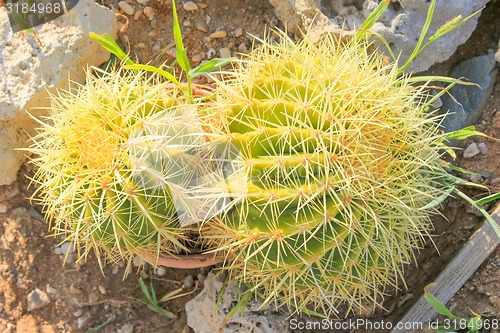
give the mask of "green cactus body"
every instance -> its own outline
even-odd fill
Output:
[[[186,104],[183,97],[176,89],[158,81],[155,77],[146,78],[143,73],[129,72],[101,73],[101,78],[88,74],[86,83],[71,91],[51,97],[51,107],[47,122],[40,122],[42,127],[33,139],[34,143],[29,150],[37,156],[31,160],[39,168],[33,180],[39,185],[34,197],[39,196],[55,233],[67,235],[67,240],[77,243],[80,255],[84,256],[92,249],[109,261],[130,260],[135,254],[155,264],[160,252],[167,253],[187,248],[189,241],[189,225],[205,220],[212,213],[223,194],[220,186],[215,186],[219,180],[214,172],[209,172],[208,150],[197,114],[197,105]]]
[[[412,87],[405,77],[398,77],[395,65],[386,63],[381,55],[367,52],[365,44],[353,42],[341,43],[328,36],[314,44],[307,35],[303,41],[295,43],[282,34],[278,45],[262,40],[262,46],[244,59],[236,62],[235,72],[220,82],[214,109],[225,122],[216,140],[230,143],[239,153],[228,181],[234,207],[223,217],[219,232],[212,233],[206,238],[231,255],[226,267],[237,280],[251,284],[267,302],[290,306],[300,311],[313,303],[314,309],[329,315],[339,302],[347,301],[352,308],[361,308],[364,301],[381,302],[383,285],[396,284],[402,276],[402,265],[411,261],[412,251],[419,248],[432,227],[429,217],[432,210],[422,209],[443,192],[438,184],[444,172],[439,161],[442,142],[437,123],[425,110],[423,88]]]

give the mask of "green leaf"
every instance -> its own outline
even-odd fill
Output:
[[[434,208],[438,206],[452,193],[454,189],[453,187],[449,187],[445,192],[435,199],[423,207],[422,207],[417,210],[426,210]]]
[[[155,72],[161,75],[167,79],[169,81],[173,83],[179,87],[185,92],[186,92],[186,88],[170,73],[164,70],[154,66],[150,65],[136,64],[132,64],[134,65],[125,65],[124,67],[125,69],[140,70],[144,70],[150,72]]]
[[[101,46],[109,52],[113,54],[117,57],[122,61],[125,61],[125,64],[129,65],[133,65],[134,63],[128,56],[119,46],[112,37],[107,34],[105,34],[101,36],[96,34],[92,32],[90,32],[89,36],[101,45]]]
[[[194,78],[213,71],[228,64],[236,58],[215,58],[203,64],[201,64],[187,73],[190,78]]]
[[[380,3],[377,7],[369,16],[363,23],[362,25],[356,34],[355,38],[358,40],[376,23],[379,18],[387,8],[390,3],[390,0],[384,0],[380,2]]]
[[[463,140],[469,137],[474,136],[479,136],[488,137],[487,135],[481,132],[477,131],[475,131],[475,127],[473,126],[469,126],[449,133],[445,136],[445,140]]]
[[[145,284],[142,278],[140,278],[139,281],[140,287],[142,292],[151,303],[152,301],[152,299],[146,285]]]
[[[447,307],[432,294],[430,293],[426,293],[425,292],[424,297],[428,302],[438,313],[447,317],[453,320],[460,320],[463,319],[452,314],[450,310],[446,308]]]
[[[483,205],[496,200],[499,199],[500,199],[500,191],[499,193],[493,194],[478,200],[476,202],[477,205]]]
[[[184,47],[182,39],[182,35],[179,23],[178,18],[176,7],[175,0],[172,0],[173,12],[173,28],[174,38],[176,46],[176,57],[177,61],[182,69],[187,73],[191,70],[190,64]]]

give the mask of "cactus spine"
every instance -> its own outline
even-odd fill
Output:
[[[223,119],[216,141],[229,142],[240,155],[233,163],[233,172],[228,178],[229,189],[234,199],[234,208],[223,217],[218,231],[210,230],[205,235],[207,240],[228,253],[229,259],[224,267],[240,282],[249,283],[269,303],[291,307],[301,312],[310,303],[314,309],[330,316],[338,303],[347,301],[350,309],[363,307],[364,300],[380,304],[384,286],[397,284],[403,273],[403,265],[410,262],[414,250],[419,249],[432,227],[429,217],[434,210],[428,208],[429,204],[443,192],[439,183],[445,173],[440,162],[440,149],[444,148],[435,117],[426,112],[425,86],[417,88],[409,84],[408,77],[397,75],[397,65],[388,62],[381,54],[369,52],[363,41],[340,42],[330,35],[314,43],[309,36],[296,43],[281,32],[279,43],[274,44],[266,40],[245,59],[236,61],[234,72],[218,83],[214,116]]]
[[[216,174],[210,171],[207,146],[197,115],[197,105],[187,103],[176,87],[161,82],[154,75],[147,78],[144,73],[117,71],[111,73],[99,71],[100,78],[89,73],[85,84],[51,97],[51,106],[47,122],[40,121],[41,126],[29,150],[37,156],[31,160],[38,169],[33,181],[39,185],[34,197],[39,196],[55,234],[62,234],[77,245],[81,257],[94,248],[98,258],[104,257],[108,261],[129,260],[136,254],[155,264],[159,253],[188,248],[190,230],[184,227],[204,220],[215,214],[223,194]]]

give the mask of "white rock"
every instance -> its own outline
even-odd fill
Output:
[[[135,11],[133,7],[131,5],[124,1],[120,1],[118,4],[118,5],[123,12],[128,15],[133,15]]]
[[[0,203],[0,214],[6,213],[8,210],[8,208],[6,204],[2,203]]]
[[[184,278],[183,282],[182,287],[186,289],[192,288],[193,287],[195,283],[194,284],[194,279],[192,275],[188,275]]]
[[[131,324],[127,323],[117,329],[117,333],[133,333],[134,331],[134,326]]]
[[[98,287],[99,292],[104,295],[106,294],[106,290],[104,286],[100,285]]]
[[[152,7],[146,6],[143,10],[144,15],[146,16],[149,21],[153,20],[154,16],[154,11]]]
[[[477,146],[479,150],[482,155],[487,155],[489,151],[487,146],[486,143],[479,143]]]
[[[133,264],[136,268],[137,267],[145,265],[146,262],[140,257],[136,255],[133,260]]]
[[[269,0],[275,8],[276,15],[290,31],[297,31],[309,26],[313,35],[318,36],[326,32],[342,33],[342,25],[348,30],[359,28],[364,21],[373,11],[381,1],[377,0],[352,1],[338,0]],[[371,30],[382,35],[390,45],[394,46],[394,54],[401,54],[400,58],[403,64],[413,51],[421,32],[421,28],[425,22],[430,1],[414,0],[400,0],[392,3],[374,25]],[[407,69],[408,72],[419,72],[427,70],[432,64],[445,61],[456,51],[457,47],[465,42],[475,29],[479,15],[475,15],[464,24],[444,36],[423,51]],[[439,27],[460,15],[465,18],[485,6],[490,0],[456,0],[452,1],[437,1],[434,14],[427,35],[431,36]],[[383,44],[375,38],[376,43],[384,49]]]
[[[207,53],[207,58],[210,59],[214,57],[216,53],[216,50],[214,48],[210,48]]]
[[[155,270],[155,274],[160,277],[161,277],[165,275],[167,271],[165,267],[159,266],[161,267],[156,268]]]
[[[189,1],[183,4],[183,9],[187,11],[194,11],[198,10],[198,5],[195,3],[191,1]]]
[[[27,310],[29,311],[33,311],[42,308],[46,306],[50,303],[50,299],[48,295],[43,291],[37,288],[36,288],[28,294],[27,299]]]
[[[115,38],[118,28],[115,13],[91,0],[80,0],[77,5],[65,14],[36,28],[37,34],[43,45],[41,47],[32,36],[12,32],[7,15],[0,15],[0,67],[2,71],[0,79],[0,185],[11,184],[16,178],[17,172],[26,154],[16,149],[27,146],[27,133],[32,136],[38,124],[28,116],[26,109],[36,116],[42,115],[46,112],[42,108],[48,106],[48,93],[54,93],[57,88],[68,89],[68,77],[77,82],[83,82],[85,78],[84,69],[88,66],[98,66],[109,58],[109,53],[90,38],[89,32],[100,34],[107,33]]]
[[[54,247],[54,253],[57,255],[62,255],[62,253],[63,253],[61,248],[60,247],[56,247],[55,249]]]
[[[463,155],[464,158],[471,158],[479,154],[480,152],[479,148],[478,150],[478,145],[474,142],[473,142],[464,150]]]
[[[148,0],[136,0],[137,3],[142,5],[143,4],[147,3],[148,2],[150,1]]]
[[[239,37],[243,35],[243,29],[240,27],[236,29],[233,32],[233,33],[235,37]]]
[[[76,250],[75,246],[70,242],[65,242],[60,246],[62,254],[65,255],[68,253],[74,253]]]

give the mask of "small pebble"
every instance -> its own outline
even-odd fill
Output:
[[[482,176],[478,174],[474,174],[469,177],[471,182],[478,184],[480,184],[482,181]]]
[[[148,0],[136,0],[137,3],[142,5],[150,1]]]
[[[49,294],[55,295],[57,292],[58,291],[54,288],[50,286],[47,286],[46,288],[46,292]]]
[[[186,19],[188,20],[184,20],[183,22],[183,26],[185,27],[187,27],[191,26],[191,24],[190,20]]]
[[[236,29],[233,32],[233,33],[235,37],[239,37],[243,35],[243,30],[241,27]]]
[[[54,253],[57,255],[62,255],[62,251],[60,247],[56,247],[55,249],[54,247]]]
[[[148,278],[148,274],[143,270],[142,269],[139,273],[139,274],[142,279],[146,279]]]
[[[77,258],[77,257],[76,253],[69,253],[64,257],[65,263],[70,264],[72,264],[76,262]]]
[[[194,285],[194,279],[192,275],[189,275],[185,277],[183,281],[183,286],[181,286],[185,289],[192,288]]]
[[[191,1],[189,1],[183,4],[183,9],[187,11],[194,11],[198,10],[198,5],[195,3]]]
[[[8,209],[7,205],[6,205],[2,203],[0,203],[0,213],[2,213],[2,214],[7,212],[8,210]]]
[[[76,250],[72,243],[70,242],[66,242],[62,244],[60,248],[61,248],[62,254],[65,255],[68,253],[74,253]]]
[[[78,329],[82,329],[84,327],[85,323],[86,320],[84,320],[86,319],[81,317],[77,319],[77,321]]]
[[[195,28],[200,31],[205,32],[205,33],[208,32],[208,26],[206,22],[201,20],[197,20],[195,23]]]
[[[133,260],[133,265],[136,267],[143,266],[145,263],[145,261],[140,257],[136,255]]]
[[[476,143],[474,142],[473,142],[464,150],[463,155],[464,158],[471,158],[479,154],[480,152]]]
[[[154,17],[154,12],[152,7],[146,6],[143,10],[143,12],[147,19],[151,21]]]
[[[208,7],[208,4],[204,3],[199,3],[198,6],[203,9]]]
[[[242,53],[247,53],[248,51],[248,50],[245,43],[242,42],[242,43],[238,45],[238,51]]]
[[[133,20],[137,21],[139,19],[143,12],[142,9],[138,9],[140,10],[136,11],[133,17]]]
[[[482,155],[487,155],[488,153],[488,148],[486,144],[487,143],[479,143],[477,146],[479,150]]]
[[[167,271],[165,267],[159,266],[161,267],[156,268],[155,270],[155,274],[160,277],[161,277],[165,275]]]
[[[145,44],[141,42],[140,41],[137,45],[137,47],[142,49],[146,48],[146,44]]]
[[[216,50],[214,48],[210,48],[207,53],[207,58],[209,59],[213,58],[216,54]]]
[[[117,333],[133,333],[134,331],[134,326],[131,324],[127,323],[117,329]]]
[[[89,292],[88,298],[88,302],[91,304],[95,303],[99,301],[99,295],[93,292],[91,292],[90,294]]]
[[[119,270],[119,266],[116,266],[116,265],[112,267],[111,273],[114,275],[115,275],[117,274]]]
[[[70,293],[74,295],[77,295],[82,294],[82,291],[74,286],[72,283],[70,286]]]
[[[100,285],[98,287],[99,292],[104,295],[106,294],[106,290],[104,286]]]
[[[210,33],[210,37],[215,39],[219,38],[223,38],[227,36],[227,33],[224,31],[217,31],[215,32],[211,34]]]
[[[220,57],[223,58],[230,58],[231,56],[231,50],[228,48],[221,48],[219,51]]]
[[[191,59],[194,63],[197,63],[201,61],[202,59],[202,55],[200,54],[194,54]]]
[[[124,1],[120,1],[118,4],[118,5],[123,12],[128,15],[133,15],[134,13],[134,9],[131,5]]]
[[[50,303],[50,299],[48,295],[43,291],[37,288],[36,288],[28,294],[27,299],[27,311],[33,311],[42,308],[46,306]]]
[[[80,308],[76,310],[73,314],[73,316],[77,318],[82,316],[83,314],[83,310]]]

